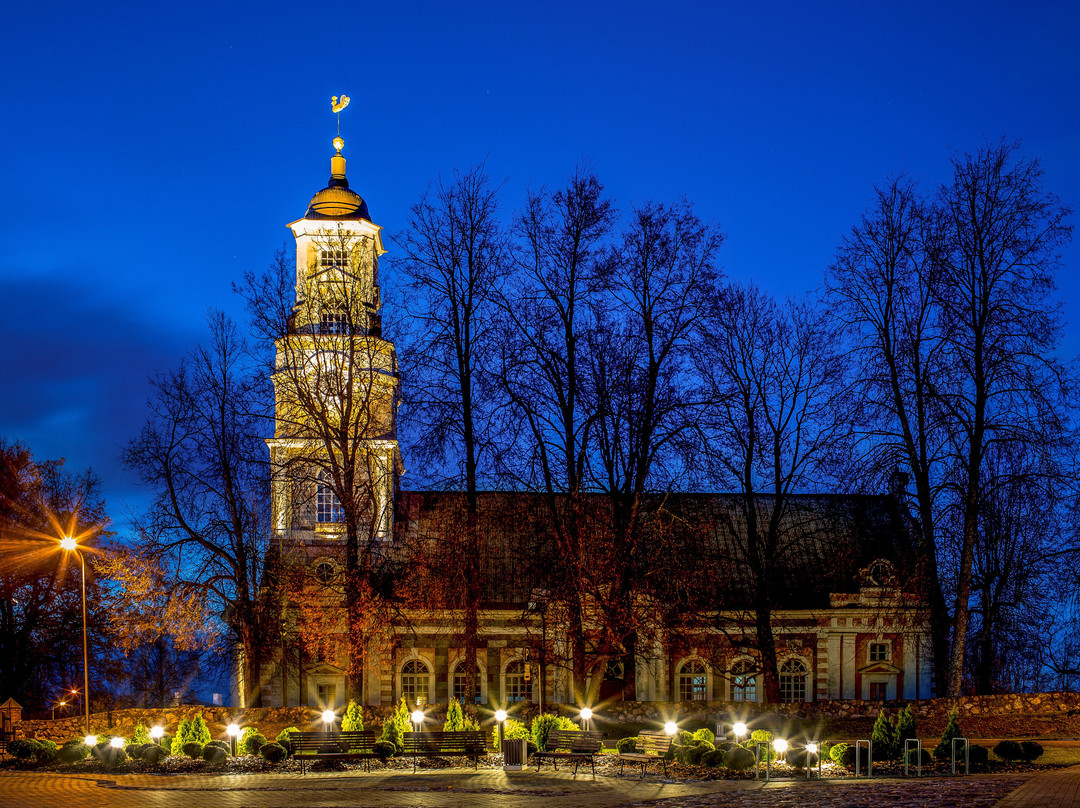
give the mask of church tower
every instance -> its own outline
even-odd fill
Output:
[[[348,649],[342,626],[329,624],[313,632],[304,615],[304,605],[322,603],[326,613],[341,612],[345,576],[367,556],[381,554],[392,540],[395,494],[403,467],[396,434],[396,413],[401,385],[394,346],[382,338],[378,262],[383,250],[380,227],[372,222],[366,201],[348,185],[342,137],[334,138],[330,182],[312,197],[304,217],[288,225],[295,238],[295,279],[290,308],[283,307],[275,363],[275,435],[267,441],[273,470],[272,529],[281,557],[300,572],[302,591],[290,593],[293,604],[284,623],[280,665],[264,672],[264,696],[269,703],[333,708],[356,696],[345,689]]]

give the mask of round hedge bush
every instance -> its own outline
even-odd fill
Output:
[[[20,760],[29,760],[36,757],[37,750],[41,748],[41,744],[37,740],[31,739],[15,739],[8,742],[7,747],[7,753]]]
[[[726,752],[723,759],[723,765],[730,770],[735,771],[744,771],[753,767],[755,763],[755,756],[753,752],[748,749],[736,746]]]
[[[192,741],[184,744],[182,751],[186,755],[191,759],[201,759],[204,751],[204,747],[203,744]]]
[[[809,756],[812,766],[817,764],[817,755],[810,756],[804,748],[792,748],[787,751],[786,756],[786,762],[794,768],[801,770],[806,768],[807,760]]]
[[[616,743],[616,748],[619,753],[630,753],[635,752],[637,748],[637,744],[640,740],[640,736],[634,736],[620,739]]]
[[[58,751],[57,755],[59,762],[69,765],[80,762],[85,759],[90,753],[90,749],[85,743],[77,741],[69,741]]]
[[[169,756],[169,751],[159,745],[151,744],[147,744],[143,750],[142,754],[142,758],[147,764],[155,765]]]
[[[288,755],[287,751],[282,745],[275,742],[271,742],[261,746],[260,753],[264,759],[271,763],[277,764],[282,762]]]
[[[840,743],[830,746],[828,754],[830,759],[835,763],[842,764],[844,755],[849,747],[849,744],[843,743]]]
[[[703,740],[715,746],[715,736],[713,732],[707,728],[703,728],[695,731],[692,736],[694,740]]]
[[[128,758],[124,748],[117,748],[107,744],[99,744],[95,749],[95,754],[106,768],[111,768],[116,765],[124,763]]]
[[[203,749],[202,757],[205,762],[214,764],[222,762],[228,757],[228,752],[219,746],[212,744],[207,744]]]
[[[717,767],[722,766],[727,750],[717,748],[707,752],[701,758],[701,765],[709,767]]]
[[[699,765],[704,755],[709,752],[715,751],[713,744],[705,740],[697,741],[688,748],[687,758],[687,762],[692,765]]]
[[[856,753],[856,747],[844,745],[846,746],[842,754],[841,764],[850,769],[855,769]],[[858,750],[860,771],[865,771],[869,764],[869,749],[865,746],[861,746]]]
[[[993,749],[994,754],[1003,761],[1015,761],[1021,759],[1022,753],[1020,743],[1014,740],[1002,740]]]
[[[243,749],[246,754],[251,755],[258,755],[261,748],[268,742],[265,736],[258,732],[254,732],[246,735],[243,742]]]
[[[392,742],[379,740],[374,743],[372,749],[374,753],[378,756],[380,760],[384,762],[395,755],[397,751],[396,747]]]
[[[1021,757],[1026,761],[1031,762],[1042,756],[1044,752],[1043,748],[1039,743],[1032,741],[1025,741],[1020,744],[1021,750]]]
[[[909,766],[915,766],[919,765],[920,755],[921,753],[921,765],[925,767],[933,764],[933,757],[929,750],[923,748],[918,750],[913,747],[907,751],[906,761]]]
[[[133,743],[129,743],[125,748],[126,753],[129,758],[135,760],[142,759],[143,744]]]

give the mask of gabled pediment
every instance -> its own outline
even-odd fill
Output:
[[[308,668],[308,674],[335,675],[340,675],[344,674],[344,670],[329,663],[316,663],[316,664]]]
[[[886,662],[874,662],[857,670],[859,673],[865,675],[869,674],[872,675],[894,675],[902,673],[902,669]]]

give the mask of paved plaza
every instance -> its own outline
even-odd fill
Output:
[[[500,769],[405,772],[349,772],[294,774],[101,775],[0,772],[0,805],[4,808],[42,808],[216,806],[227,808],[272,806],[381,808],[388,805],[412,808],[504,808],[592,806],[678,808],[870,808],[881,805],[893,808],[995,808],[1080,808],[1080,770],[1080,766],[1038,774],[987,775],[951,778],[806,781],[742,781],[672,782],[544,771],[505,772]]]

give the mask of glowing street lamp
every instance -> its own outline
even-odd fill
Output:
[[[156,725],[150,729],[149,734],[155,744],[160,744],[162,738],[165,732],[164,728],[159,725]]]
[[[421,732],[421,726],[425,716],[423,710],[417,709],[411,713],[411,720],[414,728],[414,732]]]
[[[784,739],[776,739],[773,743],[773,747],[775,751],[778,755],[783,755],[787,751],[788,747],[788,741]]]
[[[75,538],[65,535],[59,542],[61,548],[67,552],[75,552],[78,556],[80,562],[82,593],[82,621],[83,637],[84,689],[83,694],[85,709],[85,717],[84,730],[89,736],[89,714],[90,706],[88,682],[88,652],[86,606],[85,573],[85,563],[82,552],[78,552],[78,544]]]
[[[334,723],[336,718],[336,714],[334,710],[328,709],[323,711],[321,716],[326,732],[332,732]]]
[[[110,746],[115,749],[121,749],[125,744],[124,738],[117,736],[113,736],[110,741]]]
[[[593,715],[593,711],[590,708],[586,707],[580,711],[581,727],[584,730],[586,726],[590,722]]]
[[[499,726],[499,750],[501,753],[504,740],[504,723],[507,717],[507,713],[504,709],[500,709],[495,712],[495,718]]]
[[[87,746],[91,747],[95,746],[98,742],[98,736],[91,734],[87,734],[84,738],[84,742]]]
[[[667,721],[664,726],[664,731],[669,735],[675,735],[678,731],[678,727],[675,721]]]
[[[747,725],[743,722],[736,722],[733,726],[733,730],[737,743],[741,737],[745,737],[747,733]]]
[[[231,744],[232,755],[236,757],[236,749],[237,737],[240,735],[241,729],[239,725],[235,723],[231,723],[226,727],[226,731],[230,738]]]

